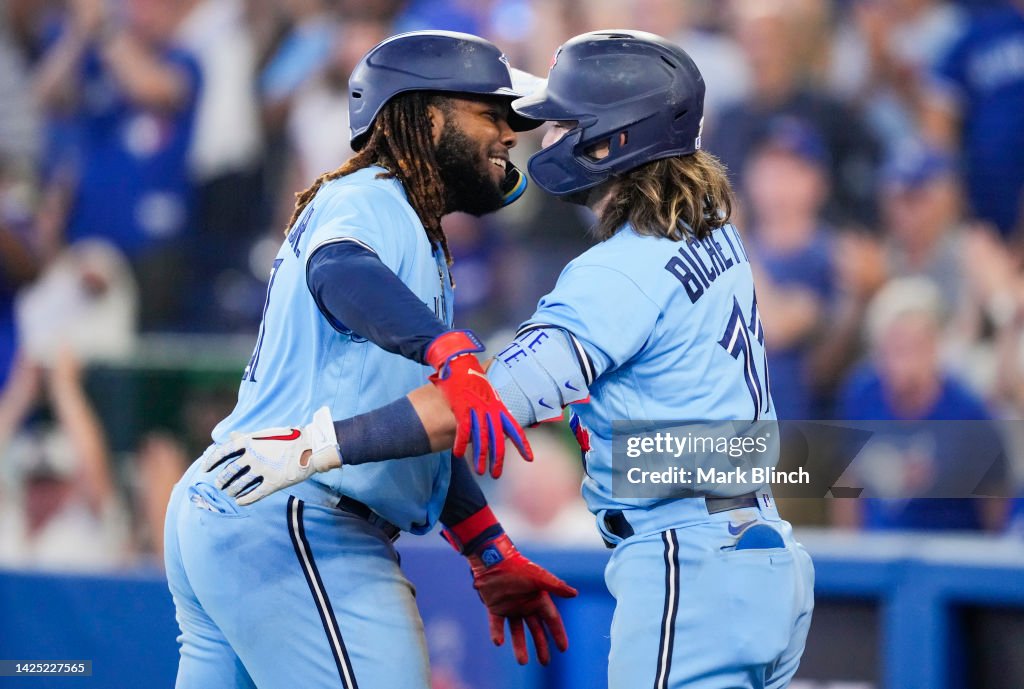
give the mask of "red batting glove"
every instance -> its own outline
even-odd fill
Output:
[[[503,530],[467,554],[474,580],[474,587],[488,610],[490,632],[493,643],[498,646],[503,645],[505,638],[504,624],[508,621],[515,656],[520,665],[528,664],[529,657],[524,628],[524,622],[530,631],[540,664],[547,665],[550,661],[550,652],[545,629],[549,632],[557,648],[563,652],[568,648],[568,641],[561,617],[551,598],[552,593],[565,599],[577,596],[576,590],[554,575],[524,557],[512,543]],[[501,529],[486,507],[460,527],[475,520],[474,532],[486,514],[492,524]],[[458,550],[461,546],[458,527],[447,531],[444,535]]]
[[[512,645],[517,662],[522,665],[528,664],[529,656],[523,624],[529,628],[540,664],[547,665],[550,661],[550,653],[545,628],[549,631],[558,649],[563,652],[568,648],[568,641],[561,617],[551,598],[551,593],[563,598],[571,598],[577,595],[576,590],[554,575],[524,557],[511,542],[507,535],[502,534],[483,548],[479,555],[471,555],[469,559],[474,579],[474,586],[488,610],[491,637],[494,644],[500,646],[505,640],[504,626],[507,619],[512,638]]]
[[[476,454],[475,471],[482,476],[490,465],[491,474],[495,479],[501,475],[504,458],[505,437],[511,439],[524,459],[532,462],[533,454],[522,428],[507,409],[488,380],[474,353],[483,351],[484,347],[470,330],[457,330],[444,333],[433,340],[427,349],[425,359],[437,372],[429,380],[441,390],[456,417],[457,427],[453,453],[456,457],[463,457],[471,439]]]
[[[550,663],[550,653],[545,628],[549,631],[558,649],[564,652],[569,645],[561,618],[551,599],[551,593],[564,598],[576,597],[577,591],[554,575],[525,558],[511,542],[489,507],[485,506],[468,518],[443,530],[442,535],[458,551],[466,556],[470,563],[475,587],[488,610],[492,642],[499,646],[505,642],[504,625],[508,619],[514,653],[518,662],[525,665],[529,659],[524,627],[524,621],[533,638],[539,662],[543,665]]]

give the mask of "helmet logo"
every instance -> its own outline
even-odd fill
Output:
[[[698,131],[697,135],[695,139],[694,146],[695,150],[701,150],[701,142],[704,123],[704,117],[702,116],[699,123],[698,127]]]
[[[554,67],[560,54],[562,51],[562,47],[559,47],[554,54],[550,63],[549,68],[549,72]]]
[[[499,61],[504,65],[508,74],[509,82],[510,86],[513,82],[512,73],[512,69],[508,59],[506,55],[502,54],[499,57]]]

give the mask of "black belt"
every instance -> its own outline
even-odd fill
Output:
[[[756,508],[759,504],[756,492],[733,497],[723,497],[705,496],[704,500],[709,515],[742,508]],[[608,511],[603,519],[607,531],[621,539],[633,536],[635,532],[622,511]],[[610,549],[616,545],[606,540],[606,544]]]
[[[336,507],[349,513],[365,520],[382,530],[387,538],[393,542],[398,538],[401,533],[401,529],[380,516],[369,507],[363,503],[348,496],[343,495],[338,501]]]

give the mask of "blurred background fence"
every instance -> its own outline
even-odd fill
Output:
[[[799,534],[814,556],[817,574],[815,618],[795,689],[866,689],[871,686],[910,689],[1016,689],[1024,685],[1024,663],[1019,642],[1024,636],[1024,554],[1016,544],[994,539],[858,535],[841,538],[811,530]],[[93,660],[92,685],[112,689],[173,685],[177,658],[173,606],[160,574],[139,572],[115,578],[0,572],[0,645],[6,657]],[[604,686],[612,605],[601,574],[608,554],[595,549],[556,549],[524,545],[533,558],[579,588],[580,597],[560,607],[572,645],[566,654],[556,655],[550,668],[516,666],[509,650],[490,645],[485,616],[454,556],[446,547],[398,542],[404,567],[416,587],[428,635],[436,687],[487,687],[493,689],[588,689]],[[77,687],[88,679],[0,679],[0,686]]]

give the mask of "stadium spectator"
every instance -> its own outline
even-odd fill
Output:
[[[66,220],[53,222],[49,229],[62,234],[48,239],[50,250],[86,237],[106,237],[128,255],[139,280],[144,328],[182,327],[190,290],[197,285],[189,270],[192,266],[193,190],[187,166],[187,152],[191,141],[200,76],[194,59],[170,43],[186,5],[184,0],[127,0],[122,14],[114,15],[102,0],[75,0],[62,33],[44,57],[37,76],[37,92],[49,110],[68,113],[77,139]]]
[[[870,426],[877,431],[847,472],[872,498],[831,500],[835,524],[846,528],[936,530],[1000,530],[1003,526],[1006,504],[1002,499],[971,500],[953,494],[969,495],[989,468],[980,466],[981,461],[1005,461],[990,424],[918,424],[886,427]],[[876,295],[869,308],[867,328],[873,361],[850,377],[842,392],[840,419],[852,420],[936,422],[991,421],[992,415],[984,403],[941,367],[940,353],[943,312],[940,291],[925,278],[905,278],[892,281]],[[988,477],[999,480],[995,473],[1006,474],[1004,465]]]
[[[37,257],[33,249],[31,237],[32,195],[34,191],[22,168],[10,169],[0,154],[0,390],[4,386],[13,361],[16,347],[16,338],[14,302],[17,291],[37,277],[39,268]]]
[[[960,269],[961,243],[963,228],[960,187],[954,160],[947,153],[918,141],[907,141],[900,146],[882,169],[880,191],[883,225],[891,275],[898,278],[916,276],[928,278],[940,289],[944,313],[953,314],[963,302],[965,288]]]
[[[810,377],[821,385],[819,394],[826,400],[834,400],[850,369],[859,362],[864,353],[863,332],[866,313],[872,298],[889,278],[888,261],[884,244],[875,236],[859,231],[845,231],[835,234],[833,241],[833,265],[835,295],[828,323],[827,335],[818,341],[809,360]],[[842,413],[833,406],[830,410],[833,415]]]
[[[23,289],[18,296],[15,310],[19,349],[30,359],[44,365],[51,365],[62,349],[68,349],[84,364],[96,362],[124,362],[132,353],[136,342],[138,299],[136,286],[125,257],[105,240],[85,239],[67,248],[49,264],[33,284]]]
[[[166,427],[172,420],[167,418],[149,419],[148,429],[131,448],[125,474],[132,502],[136,562],[149,567],[163,568],[163,547],[166,510],[173,487],[187,468],[191,457],[207,445],[212,429],[233,408],[235,391],[234,386],[210,385],[208,380],[204,385],[191,386],[186,392],[177,428],[173,432]]]
[[[353,154],[349,143],[348,96],[347,91],[349,75],[362,55],[389,35],[386,22],[370,19],[349,19],[337,29],[329,57],[321,70],[296,90],[287,121],[287,129],[291,174],[284,186],[288,202],[284,204],[289,216],[294,204],[294,190],[301,187],[304,182],[336,167],[337,161],[346,159]],[[286,217],[274,227],[275,237],[278,227],[286,221]]]
[[[13,305],[16,290],[34,278],[39,270],[32,239],[32,216],[35,212],[36,176],[41,143],[37,112],[31,94],[28,66],[12,26],[19,16],[15,11],[27,9],[21,5],[5,6],[0,10],[0,390],[4,386],[12,362],[16,344]]]
[[[265,143],[264,189],[273,204],[269,214],[270,234],[276,238],[278,228],[287,222],[294,200],[295,180],[291,165],[295,142],[291,140],[290,122],[297,99],[306,87],[316,82],[329,67],[342,23],[328,0],[289,0],[273,7],[282,32],[274,43],[257,78],[257,88],[263,120]],[[328,128],[322,120],[315,127],[315,133],[330,128],[331,132],[322,136],[329,141],[334,139],[337,131],[344,132],[345,122],[331,123]]]
[[[1020,270],[1019,259],[996,234],[983,228],[974,228],[964,236],[962,251],[962,265],[972,305],[978,318],[977,327],[992,331],[994,346],[990,349],[972,353],[971,359],[976,366],[984,366],[988,374],[984,379],[986,388],[1007,419],[1024,419],[1024,278]]]
[[[139,562],[163,569],[163,557],[164,520],[172,489],[188,465],[188,455],[178,440],[168,434],[153,432],[144,437],[135,454],[133,466],[132,486],[133,506],[135,517],[135,552]]]
[[[709,12],[709,4],[690,0],[638,0],[634,13],[635,19],[633,23],[637,28],[655,33],[667,34],[691,55],[703,75],[707,88],[705,99],[705,116],[708,132],[717,126],[718,115],[725,107],[749,96],[751,77],[748,64],[736,40],[722,32],[719,27],[707,26],[709,19],[701,15]]]
[[[29,80],[28,65],[15,37],[9,28],[7,13],[11,10],[5,6],[0,12],[0,160],[4,161],[4,168],[14,167],[21,168],[28,174],[34,172],[41,144],[37,112],[28,86]]]
[[[175,41],[195,58],[200,68],[204,88],[199,92],[194,135],[190,148],[190,160],[193,173],[200,186],[200,227],[210,226],[221,232],[233,224],[245,222],[231,219],[230,214],[242,212],[234,207],[229,214],[217,203],[240,205],[253,200],[237,193],[243,189],[248,189],[260,163],[262,131],[259,116],[259,106],[254,87],[257,63],[256,48],[245,17],[245,6],[243,0],[184,0],[188,9],[176,30]],[[208,209],[201,201],[208,195]]]
[[[198,95],[194,134],[189,149],[189,169],[196,187],[196,230],[203,249],[194,256],[200,262],[197,271],[208,285],[216,284],[226,269],[247,269],[248,253],[246,249],[266,226],[271,204],[263,202],[261,173],[263,137],[259,103],[254,85],[257,68],[256,46],[248,24],[244,0],[185,0],[185,15],[175,33],[175,42],[195,57],[200,69],[203,86]],[[225,318],[215,292],[197,300],[190,319],[192,325],[207,330],[232,326],[231,319]]]
[[[272,136],[276,135],[283,127],[295,96],[302,85],[317,76],[330,59],[338,23],[337,17],[331,12],[328,0],[287,0],[282,7],[287,28],[259,77],[259,89],[264,111],[265,121]]]
[[[846,100],[861,104],[867,124],[890,153],[904,140],[917,135],[926,79],[938,60],[960,34],[967,17],[963,6],[946,0],[891,0],[887,2],[872,0],[857,0],[845,4],[847,11],[835,37],[828,83]]]
[[[819,419],[824,414],[809,364],[809,356],[827,321],[834,290],[831,230],[820,215],[828,194],[828,155],[821,137],[805,123],[791,118],[779,118],[770,124],[765,136],[751,152],[744,171],[751,224],[750,252],[757,290],[758,308],[765,323],[765,345],[771,372],[772,397],[779,419]]]
[[[714,130],[707,133],[705,147],[725,163],[736,185],[743,187],[742,173],[747,155],[757,140],[761,138],[768,123],[778,116],[792,116],[808,122],[821,133],[830,161],[830,195],[825,210],[826,218],[835,223],[855,222],[870,225],[875,216],[873,173],[878,155],[877,145],[859,115],[853,110],[814,85],[811,79],[813,64],[809,59],[803,6],[796,0],[773,0],[759,3],[736,3],[736,33],[747,59],[752,77],[752,90],[750,96],[723,111]]]
[[[51,367],[45,369],[24,356],[18,359],[11,381],[0,398],[0,444],[5,448],[4,459],[8,475],[14,473],[14,486],[0,492],[0,562],[7,566],[76,570],[109,570],[126,564],[129,554],[126,521],[114,483],[105,436],[85,391],[78,360],[67,350],[62,350]],[[55,426],[19,430],[45,390],[54,418]]]
[[[979,14],[968,25],[963,35],[938,64],[924,114],[923,127],[930,139],[952,151],[962,151],[968,196],[973,215],[996,226],[1005,238],[1016,234],[1015,241],[1020,239],[1024,190],[1024,0],[1013,0],[1005,6]]]
[[[46,32],[59,14],[66,0],[7,0],[0,12],[0,24],[5,24],[15,45],[28,64],[35,65],[42,56],[45,49]]]
[[[939,289],[943,314],[942,354],[950,369],[975,391],[988,398],[994,393],[1001,377],[995,364],[995,333],[1006,321],[1007,315],[998,311],[1003,305],[993,303],[993,294],[1003,295],[1016,284],[1013,267],[1001,272],[999,259],[978,244],[995,235],[965,221],[963,214],[963,192],[955,161],[948,153],[917,140],[909,140],[900,145],[882,170],[880,192],[888,275],[894,278],[921,277],[929,279]]]

